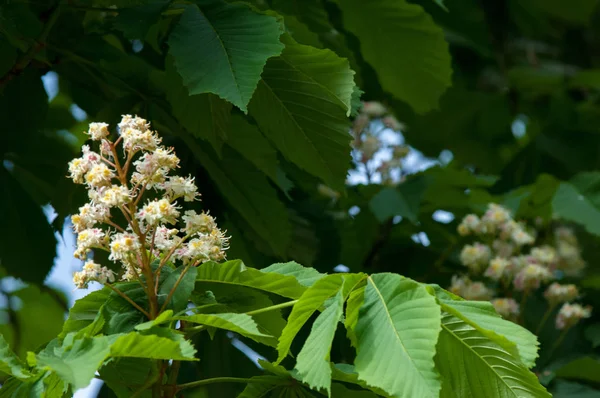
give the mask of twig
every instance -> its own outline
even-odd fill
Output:
[[[145,315],[148,319],[152,319],[149,313],[136,303],[124,293],[113,286],[107,283],[104,285],[107,286],[120,296],[126,300],[131,304],[137,309]]]

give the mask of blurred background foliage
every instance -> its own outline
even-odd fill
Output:
[[[277,15],[287,32],[280,38],[334,52],[307,52],[326,73],[347,58],[355,84],[350,118],[327,105],[322,92],[319,102],[312,97],[310,84],[302,96],[290,97],[280,110],[260,82],[254,100],[230,104],[194,83],[193,68],[210,49],[190,34],[194,19],[185,15],[185,2],[160,0],[4,1],[0,6],[0,265],[4,276],[20,279],[26,284],[2,283],[3,303],[0,330],[20,354],[38,347],[59,331],[67,303],[62,293],[43,285],[56,257],[56,232],[63,233],[63,225],[85,200],[84,193],[66,179],[66,165],[87,138],[83,133],[90,121],[103,121],[115,126],[122,114],[137,114],[149,120],[182,159],[182,173],[195,176],[202,194],[202,204],[232,236],[229,258],[239,258],[257,269],[279,261],[294,260],[323,272],[394,272],[425,282],[448,286],[451,276],[462,268],[457,257],[463,243],[455,229],[465,214],[483,211],[489,202],[503,203],[523,219],[561,219],[575,226],[589,268],[583,281],[584,301],[597,308],[592,318],[571,332],[556,359],[537,369],[556,397],[590,397],[599,395],[600,373],[582,370],[599,368],[600,324],[600,170],[600,11],[595,0],[405,1],[383,0],[256,0],[236,11]],[[183,370],[190,378],[229,375],[246,377],[260,372],[251,359],[235,348],[230,337],[220,336],[219,344],[205,345],[204,360]],[[278,71],[295,56],[285,53],[268,61],[261,82],[277,91]],[[542,348],[557,338],[551,326],[541,334]],[[350,344],[334,347],[332,355],[342,363]],[[197,1],[211,9],[230,6],[235,2]],[[225,385],[202,392],[231,396]],[[533,300],[526,309],[535,313],[545,311]],[[268,57],[269,49],[258,47],[250,50]],[[44,211],[51,207],[56,212],[50,223]]]

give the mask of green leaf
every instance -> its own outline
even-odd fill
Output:
[[[103,307],[107,320],[104,330],[105,334],[112,334],[128,332],[134,330],[135,326],[146,321],[147,317],[118,294],[110,290],[110,295]],[[124,293],[135,302],[147,311],[148,309],[148,300],[146,294],[138,282],[129,282],[125,283],[119,283],[114,286]]]
[[[31,377],[31,373],[26,369],[25,365],[16,355],[10,348],[7,342],[1,334],[0,337],[0,371],[20,379]]]
[[[173,114],[178,120],[184,128],[194,136],[208,141],[219,155],[220,155],[223,142],[227,137],[227,132],[229,128],[230,116],[232,105],[226,101],[211,93],[192,95],[188,95],[188,89],[184,86],[181,78],[176,71],[172,62],[167,62],[166,67],[166,76],[163,77],[168,81],[164,86],[167,98],[171,106]]]
[[[369,385],[380,388],[396,397],[437,397],[441,384],[434,362],[435,349],[440,328],[440,309],[434,298],[428,293],[425,287],[411,280],[396,274],[376,274],[369,277],[364,293],[364,302],[360,309],[358,320],[355,328],[357,355],[355,362],[355,367],[360,379]]]
[[[528,368],[534,367],[538,353],[539,343],[536,336],[524,328],[512,322],[503,319],[496,312],[490,302],[468,301],[438,289],[436,293],[441,306],[444,311],[448,312],[466,322],[493,340],[498,344],[503,345],[506,350],[510,352],[512,348],[509,344],[502,343],[505,339],[516,345],[519,357],[523,363]]]
[[[244,219],[272,249],[275,253],[283,256],[290,240],[291,228],[286,209],[282,202],[278,198],[276,190],[271,186],[263,173],[258,170],[250,163],[231,150],[224,148],[222,160],[218,160],[205,151],[195,142],[183,135],[186,143],[190,148],[196,158],[205,168],[216,185],[230,205],[239,212]]]
[[[285,34],[281,40],[287,45],[281,55],[268,61],[266,65],[254,96],[249,105],[250,114],[256,121],[261,130],[274,144],[287,159],[334,187],[341,187],[350,161],[349,152],[350,137],[347,116],[351,109],[350,104],[354,85],[352,72],[347,61],[328,50],[321,50],[298,44]]]
[[[575,379],[592,382],[600,382],[600,361],[588,356],[586,357],[582,357],[570,362],[559,369],[555,373],[557,377],[561,377],[569,379]]]
[[[206,285],[206,290],[210,290],[211,283],[228,284],[235,286],[243,286],[275,294],[293,299],[299,298],[304,292],[307,289],[299,283],[294,277],[275,273],[265,273],[252,268],[248,268],[239,260],[234,260],[219,264],[212,262],[208,262],[199,266],[196,281],[196,286],[201,289]]]
[[[325,389],[331,397],[331,380],[330,353],[336,329],[343,313],[343,309],[344,299],[342,290],[339,290],[334,298],[332,303],[318,316],[313,325],[310,333],[298,356],[295,368],[303,381],[313,388],[318,390]]]
[[[195,5],[187,5],[181,18],[171,34],[169,41],[170,51],[175,59],[176,66],[191,94],[213,93],[230,102],[246,113],[248,104],[256,88],[267,59],[281,53],[283,46],[278,40],[283,30],[275,17],[256,13],[242,3],[229,3],[218,0],[204,0]]]
[[[38,366],[47,368],[59,375],[61,379],[70,384],[76,389],[86,387],[94,376],[95,372],[102,364],[110,352],[110,344],[115,338],[114,336],[108,337],[85,337],[81,339],[73,340],[74,334],[72,333],[65,337],[64,343],[60,344],[57,340],[52,341],[46,348],[37,355]]]
[[[292,276],[296,278],[300,284],[307,287],[311,286],[318,280],[325,276],[324,274],[320,273],[314,268],[305,267],[293,261],[283,263],[275,263],[265,268],[261,269],[261,272],[270,273],[274,273]]]
[[[108,362],[100,368],[99,373],[101,378],[119,398],[130,398],[143,386],[157,378],[158,374],[152,360],[137,358],[117,358]],[[140,398],[151,398],[151,391],[148,390],[140,395]]]
[[[585,329],[585,337],[591,342],[593,347],[595,348],[599,346],[600,346],[600,323],[596,323],[589,326]]]
[[[341,275],[329,275],[319,280],[305,291],[294,306],[288,318],[288,322],[281,334],[277,348],[278,352],[278,357],[276,364],[280,363],[288,354],[293,340],[302,327],[308,320],[314,312],[318,310],[324,305],[325,301],[336,294],[342,287],[343,280]]]
[[[159,328],[155,328],[147,331],[104,336],[76,338],[76,333],[69,333],[62,342],[54,340],[42,351],[37,356],[38,367],[50,369],[55,372],[66,382],[72,385],[75,390],[87,386],[105,360],[111,357],[129,357],[172,360],[196,360],[194,356],[196,351],[192,345],[180,334],[171,330]]]
[[[227,143],[254,165],[274,182],[277,183],[277,167],[278,163],[276,151],[258,129],[257,127],[249,123],[245,118],[240,115],[233,115],[231,121],[227,135],[228,137]]]
[[[438,101],[443,92],[451,85],[451,59],[443,31],[421,7],[403,0],[376,0],[365,3],[359,0],[340,0],[339,4],[343,15],[344,26],[359,38],[363,56],[374,68],[384,89],[409,104],[420,114],[437,107]]]
[[[359,380],[359,375],[357,374],[353,365],[349,364],[332,364],[331,369],[331,373],[333,381],[340,381],[346,383],[350,383],[372,391],[381,396],[387,397],[389,394],[382,390],[368,385],[363,381]]]
[[[371,391],[365,390],[352,390],[346,387],[342,384],[337,383],[333,383],[331,390],[331,396],[335,397],[354,398],[376,398],[379,396]]]
[[[34,285],[30,285],[11,293],[12,297],[20,300],[21,306],[18,311],[14,311],[11,322],[0,325],[0,333],[19,357],[25,358],[27,351],[35,351],[59,334],[65,317],[66,307],[61,294],[46,287],[41,289]]]
[[[135,330],[142,331],[151,329],[156,326],[172,321],[174,319],[173,314],[173,310],[168,309],[161,313],[154,319],[135,326]]]
[[[268,335],[264,334],[259,331],[256,323],[250,315],[234,313],[221,313],[219,314],[200,314],[177,317],[177,319],[199,324],[220,329],[228,330],[253,339],[259,342],[263,342],[273,337]]]
[[[597,192],[592,191],[590,188],[597,187],[600,182],[600,173],[581,173],[574,179],[572,183],[564,182],[560,183],[552,201],[552,207],[557,216],[566,220],[575,222],[584,226],[587,231],[596,235],[600,235],[600,205]]]
[[[402,216],[416,224],[417,220],[420,202],[420,195],[417,196],[407,197],[402,190],[403,183],[399,188],[384,188],[372,198],[369,203],[369,207],[379,221],[383,222],[395,216]]]
[[[181,277],[185,268],[184,266],[180,266],[169,274],[160,285],[157,296],[158,296],[159,304],[162,306],[167,297],[179,279],[181,278],[180,283],[176,287],[172,296],[166,308],[171,309],[175,312],[178,312],[186,308],[194,289],[197,272],[197,268],[193,267],[189,268],[185,274]]]
[[[69,315],[63,326],[62,332],[59,337],[64,338],[68,332],[76,332],[90,325],[96,318],[102,307],[112,292],[109,288],[103,288],[103,289],[89,293],[83,298],[76,300],[74,304],[69,311]]]
[[[4,165],[0,165],[0,220],[0,262],[9,274],[24,281],[41,284],[52,267],[55,255],[57,242],[52,229],[39,205],[34,201],[26,190],[22,188],[18,180],[5,169]],[[32,265],[25,266],[23,255],[30,247],[35,247],[36,253],[36,258]],[[4,119],[0,115],[0,121]]]
[[[172,360],[196,360],[194,357],[196,350],[191,343],[186,340],[182,334],[172,330],[163,328],[154,328],[146,331],[138,332],[132,332],[118,337],[110,347],[110,357],[128,357]]]
[[[528,4],[552,17],[574,24],[584,25],[589,23],[598,4],[598,0],[576,0],[568,4],[560,0],[527,0],[522,3]]]
[[[128,39],[145,39],[148,32],[151,26],[157,23],[164,8],[168,5],[169,1],[167,0],[152,0],[146,4],[136,7],[120,9],[117,16],[113,19],[113,26],[124,33],[124,36]]]
[[[236,398],[252,398],[275,397],[280,397],[309,398],[316,397],[309,390],[290,377],[274,376],[254,376],[243,391]]]
[[[436,362],[444,380],[440,397],[454,397],[459,390],[463,396],[482,397],[492,396],[515,397],[551,397],[540,384],[536,376],[527,369],[517,358],[512,356],[509,352],[468,323],[445,312],[442,317],[442,330],[437,348]]]
[[[358,321],[359,313],[364,301],[365,287],[363,286],[356,289],[351,292],[347,301],[346,310],[346,314],[345,325],[347,332],[347,337],[350,339],[352,346],[357,347],[357,343],[358,345],[355,329]]]
[[[598,390],[594,388],[587,386],[583,384],[559,380],[554,384],[553,393],[553,398],[596,398],[598,395]]]

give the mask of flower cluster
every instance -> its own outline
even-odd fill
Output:
[[[115,278],[114,272],[90,260],[85,262],[82,271],[75,272],[73,277],[73,281],[77,288],[87,288],[90,281],[96,281],[104,284],[108,282],[114,282]]]
[[[557,329],[561,330],[568,329],[576,324],[580,320],[584,318],[589,318],[591,315],[591,307],[587,306],[585,307],[579,304],[575,304],[565,303],[561,308],[558,313],[555,324]]]
[[[403,159],[410,153],[410,148],[405,145],[399,145],[387,139],[387,137],[381,134],[384,130],[400,131],[404,127],[390,112],[384,105],[378,102],[373,101],[371,102],[363,102],[359,114],[355,117],[352,128],[354,153],[353,154],[358,167],[366,172],[368,178],[377,173],[381,176],[381,182],[384,184],[392,184],[395,182],[393,176],[393,171],[399,169],[402,165]],[[378,161],[374,160],[375,154],[381,151],[386,152],[389,159]]]
[[[502,206],[491,203],[483,215],[470,214],[464,217],[457,229],[459,235],[472,237],[478,240],[463,247],[459,257],[461,264],[466,267],[467,275],[453,277],[449,290],[469,300],[490,300],[499,314],[508,319],[516,320],[521,311],[518,296],[522,302],[527,296],[546,284],[552,282],[545,291],[544,295],[551,310],[561,303],[565,303],[556,320],[558,328],[570,327],[585,315],[590,309],[583,310],[576,304],[567,304],[580,296],[577,287],[572,284],[561,284],[556,281],[566,276],[579,276],[585,266],[576,237],[572,229],[562,226],[555,228],[550,236],[540,237],[536,229],[514,219],[510,211]],[[543,241],[542,245],[535,242]]]
[[[87,145],[82,146],[82,156],[69,162],[69,176],[76,183],[86,185],[90,202],[79,208],[79,213],[72,216],[73,227],[78,236],[75,257],[85,260],[92,249],[106,250],[110,260],[120,263],[123,269],[121,279],[132,280],[148,270],[155,259],[163,264],[170,260],[179,260],[186,266],[194,266],[207,261],[219,261],[225,259],[225,251],[228,247],[228,237],[218,228],[214,218],[205,212],[197,213],[193,210],[183,211],[178,201],[191,202],[198,200],[199,194],[193,178],[170,175],[179,165],[179,160],[171,148],[163,147],[161,138],[150,127],[147,121],[136,116],[124,115],[118,126],[118,137],[114,142],[110,140],[109,126],[104,123],[91,123],[87,133],[93,141],[99,142],[99,152],[95,152]],[[82,271],[75,273],[74,282],[78,288],[85,288],[91,280],[106,283],[116,280],[113,272],[91,261],[87,261]],[[154,191],[149,199],[142,201],[144,194]],[[117,149],[122,146],[122,153]]]

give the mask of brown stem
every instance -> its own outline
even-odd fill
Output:
[[[126,300],[147,317],[150,319],[153,319],[147,311],[146,311],[136,303],[124,293],[113,286],[107,283],[104,285],[107,286],[120,296]]]
[[[121,232],[125,232],[125,230],[117,224],[109,220],[106,220],[105,223],[112,226]]]

